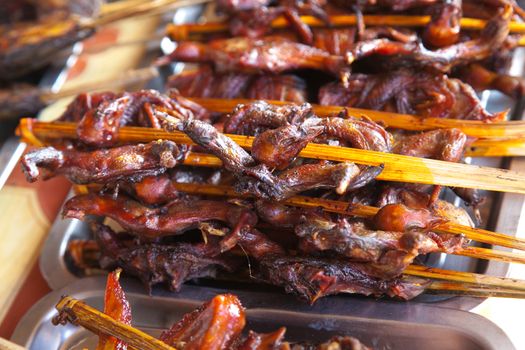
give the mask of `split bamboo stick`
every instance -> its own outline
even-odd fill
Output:
[[[199,35],[220,32],[226,32],[229,28],[227,22],[207,22],[209,23],[175,24],[169,24],[166,29],[166,33],[174,40],[187,40],[190,35]],[[427,25],[430,21],[430,16],[396,15],[375,15],[371,14],[362,16],[366,26],[383,26],[406,27],[421,27]],[[357,25],[357,16],[353,15],[333,15],[329,17],[331,27],[345,27]],[[480,30],[484,28],[487,22],[486,20],[465,17],[460,20],[461,29]],[[301,16],[301,21],[311,27],[326,27],[327,25],[324,21],[312,16]],[[509,27],[511,33],[525,33],[525,23],[511,21]],[[271,27],[275,29],[281,29],[289,27],[289,22],[280,16],[271,23]]]
[[[336,161],[341,162],[345,161],[374,166],[384,165],[384,169],[377,178],[381,180],[471,188],[525,194],[525,175],[514,171],[427,159],[373,151],[310,143],[300,152],[299,157]],[[37,139],[68,138],[76,138],[76,124],[63,122],[48,123],[25,118],[20,121],[19,134],[24,135],[33,134]],[[121,142],[149,142],[160,139],[170,140],[182,144],[195,144],[188,136],[181,132],[167,132],[163,130],[139,127],[122,127],[119,132],[119,138]],[[188,157],[184,164],[204,166],[216,166],[221,163],[214,156],[203,154],[196,157]],[[243,148],[250,149],[254,138],[249,136],[233,135],[226,135]]]

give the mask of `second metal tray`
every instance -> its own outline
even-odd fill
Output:
[[[286,339],[290,341],[324,341],[335,335],[350,335],[358,338],[367,345],[377,350],[410,350],[414,349],[439,350],[511,350],[516,349],[500,328],[484,318],[468,312],[438,307],[399,303],[387,303],[380,301],[373,303],[358,299],[345,303],[338,297],[322,300],[313,306],[306,305],[289,296],[275,297],[265,292],[236,292],[247,311],[247,328],[260,332],[269,332],[281,326],[287,327]],[[103,307],[105,278],[100,276],[79,280],[67,287],[49,294],[35,305],[19,323],[12,338],[13,341],[31,350],[56,349],[76,349],[95,348],[97,337],[82,328],[70,325],[64,326],[53,326],[50,320],[56,313],[54,307],[62,295],[68,295],[82,300],[99,309]],[[228,292],[223,289],[186,286],[176,295],[160,290],[154,290],[154,297],[147,296],[135,281],[123,279],[123,286],[131,305],[133,316],[133,325],[156,336],[176,322],[186,313],[191,311],[217,294]]]

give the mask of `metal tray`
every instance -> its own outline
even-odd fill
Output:
[[[303,304],[288,296],[276,297],[263,292],[238,292],[238,296],[247,310],[247,328],[262,332],[272,331],[281,326],[287,327],[286,339],[290,341],[323,341],[336,334],[353,336],[377,350],[415,349],[438,350],[460,349],[465,350],[511,350],[515,348],[500,328],[482,317],[468,312],[445,308],[411,304],[378,302],[371,303],[367,300],[357,299],[349,303],[340,302],[341,297],[325,299],[313,306]],[[50,349],[76,349],[95,348],[97,337],[82,328],[70,325],[64,326],[53,326],[50,320],[56,313],[54,307],[62,295],[68,295],[82,300],[99,309],[103,308],[105,277],[90,277],[78,281],[63,289],[52,292],[32,307],[16,328],[11,340],[31,350]],[[122,279],[123,285],[131,305],[134,325],[153,335],[159,335],[161,331],[168,328],[185,314],[216,294],[229,292],[225,289],[184,286],[176,296],[162,290],[154,290],[154,297],[145,295],[142,288],[133,280]]]
[[[66,255],[66,250],[69,242],[73,239],[90,239],[90,232],[86,225],[76,220],[62,220],[59,216],[52,226],[40,257],[40,267],[44,277],[52,289],[57,290],[72,282],[84,277],[82,271],[77,271]],[[521,210],[525,202],[525,197],[521,195],[507,194],[493,194],[489,198],[489,202],[484,208],[483,216],[487,221],[484,228],[515,236],[522,225]],[[508,265],[504,263],[480,260],[457,256],[442,254],[432,254],[424,258],[422,262],[429,266],[503,276],[508,273]],[[512,107],[512,119],[523,119],[523,103],[514,104],[511,100],[496,92],[484,92],[482,96],[482,100],[489,110],[497,111]],[[415,300],[428,303],[440,303],[438,305],[468,310],[479,304],[481,299],[458,297],[429,296],[423,295]],[[3,148],[9,148],[11,157],[6,156],[0,151],[0,189],[3,181],[23,151],[24,147],[15,143],[9,143]],[[472,163],[484,165],[507,168],[520,171],[525,171],[525,161],[518,158],[512,160],[495,158],[489,159],[477,159]],[[197,20],[204,11],[202,6],[194,6],[176,11],[172,22],[179,23],[188,22]],[[524,76],[524,63],[525,50],[518,49],[516,53],[510,71],[512,75]],[[162,79],[157,79],[149,83],[148,87],[162,89],[163,85]],[[168,39],[161,41],[161,48],[167,52],[173,44]],[[172,67],[171,72],[180,70],[184,68],[184,64],[177,64]],[[55,85],[61,83],[63,72],[56,76]],[[3,161],[9,166],[3,167]],[[499,247],[497,249],[508,250]],[[371,304],[375,301],[369,300]],[[148,60],[143,63],[148,64]]]

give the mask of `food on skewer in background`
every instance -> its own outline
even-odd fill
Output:
[[[80,301],[67,297],[63,297],[56,306],[58,313],[51,322],[56,325],[71,322],[82,325],[100,336],[97,348],[110,349],[127,349],[129,345],[138,348],[176,349],[183,350],[197,349],[204,350],[220,350],[224,349],[245,350],[262,350],[266,349],[297,350],[315,349],[322,350],[337,349],[360,350],[371,350],[357,339],[350,336],[334,336],[327,341],[316,344],[309,342],[290,342],[285,340],[286,327],[282,327],[270,333],[258,333],[251,330],[245,332],[247,322],[245,309],[238,298],[232,294],[219,294],[203,304],[192,312],[184,315],[181,320],[161,333],[160,339],[156,339],[134,328],[123,329],[122,325],[130,326],[132,322],[130,304],[119,281],[121,271],[117,270],[108,274],[104,300],[104,313],[91,308]],[[118,337],[112,336],[118,328]]]

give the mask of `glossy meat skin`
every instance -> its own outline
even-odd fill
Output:
[[[459,38],[460,29],[460,22],[462,15],[462,0],[443,0],[441,3],[436,5],[431,8],[431,22],[426,26],[423,34],[423,38],[426,45],[430,47],[445,47],[453,44],[457,42]]]
[[[86,144],[101,147],[110,146],[115,144],[118,138],[118,131],[122,126],[129,125],[137,125],[144,124],[153,127],[158,127],[158,123],[152,118],[147,122],[139,123],[139,114],[143,109],[147,111],[149,105],[159,105],[168,108],[175,108],[168,97],[153,90],[147,90],[134,93],[127,93],[122,96],[110,101],[104,101],[96,108],[89,109],[80,121],[77,128],[77,133],[79,140]]]
[[[330,83],[322,87],[319,92],[319,102],[323,105],[335,105],[364,108],[416,115],[423,117],[492,121],[498,121],[503,119],[506,113],[498,113],[492,114],[486,111],[472,88],[459,80],[450,78],[445,75],[420,71],[416,73],[405,70],[399,70],[384,74],[371,75],[357,74],[351,76],[346,87],[338,83]]]
[[[130,305],[122,288],[119,281],[121,270],[117,270],[109,273],[107,279],[104,300],[104,313],[114,319],[126,325],[131,325],[131,319],[132,317]],[[114,337],[100,334],[98,343],[97,350],[127,350],[128,348],[126,343]]]
[[[314,69],[328,72],[338,76],[345,67],[345,63],[343,57],[331,55],[325,51],[279,37],[270,37],[262,39],[252,39],[239,37],[228,39],[217,39],[204,44],[197,42],[181,42],[171,54],[160,59],[157,63],[164,64],[173,61],[205,63],[213,64],[216,71],[220,73],[227,72],[236,72],[257,74],[266,73],[278,74],[283,72],[300,69]]]
[[[189,97],[212,98],[225,98],[229,99],[238,98],[243,98],[287,101],[295,103],[302,103],[306,102],[306,83],[300,78],[294,75],[255,75],[239,73],[214,73],[207,65],[198,69],[179,73],[169,77],[167,84],[168,87],[175,88],[184,96]]]
[[[101,267],[106,269],[118,266],[125,270],[125,272],[138,277],[150,290],[153,285],[164,283],[173,291],[177,291],[185,281],[200,277],[215,276],[218,268],[231,272],[237,268],[237,261],[217,255],[218,249],[210,244],[192,244],[186,243],[164,244],[144,243],[138,244],[133,240],[122,239],[123,234],[116,234],[107,226],[92,222],[92,229],[102,252],[100,263]]]
[[[302,299],[312,303],[324,296],[342,293],[354,293],[377,296],[386,295],[407,300],[413,298],[423,292],[425,283],[409,283],[396,278],[389,280],[371,277],[368,264],[356,263],[334,259],[276,256],[269,256],[259,262],[262,278],[271,284],[284,287],[286,292],[295,294]]]
[[[446,221],[443,217],[438,217],[431,213],[428,209],[420,208],[410,208],[401,203],[396,204],[388,204],[382,207],[372,219],[373,224],[376,229],[403,232],[414,229],[430,229],[436,225],[444,223]]]
[[[349,65],[358,60],[373,55],[388,56],[388,65],[397,64],[401,63],[406,64],[429,68],[442,72],[447,72],[454,66],[484,59],[488,57],[502,46],[509,33],[509,24],[513,11],[511,5],[507,5],[490,20],[477,38],[435,50],[429,50],[419,43],[415,42],[404,43],[396,42],[385,39],[378,39],[367,41],[363,41],[356,44],[352,50],[346,53],[346,60]]]
[[[115,199],[110,196],[104,195],[87,194],[74,197],[65,203],[62,216],[70,218],[84,219],[85,215],[107,216],[119,223],[126,230],[141,237],[152,238],[174,235],[179,235],[188,230],[196,228],[203,222],[214,220],[223,222],[231,228],[233,234],[244,226],[254,226],[257,222],[257,217],[247,209],[220,201],[202,200],[182,200],[174,202],[164,207],[156,208],[149,208],[131,199],[121,196]]]
[[[57,175],[64,175],[71,181],[78,184],[114,182],[118,180],[127,179],[134,181],[139,180],[143,177],[160,174],[173,167],[185,157],[185,148],[181,148],[171,141],[158,140],[147,144],[139,144],[85,152],[72,149],[59,150],[52,147],[41,148],[26,154],[22,158],[22,168],[29,182],[34,182],[40,179],[46,180]]]
[[[245,315],[245,311],[237,297],[231,294],[222,294],[215,297],[194,311],[185,315],[181,321],[173,325],[171,329],[162,333],[160,339],[166,343],[180,348],[179,344],[183,344],[184,350],[216,350],[229,349],[240,335],[246,323]]]

